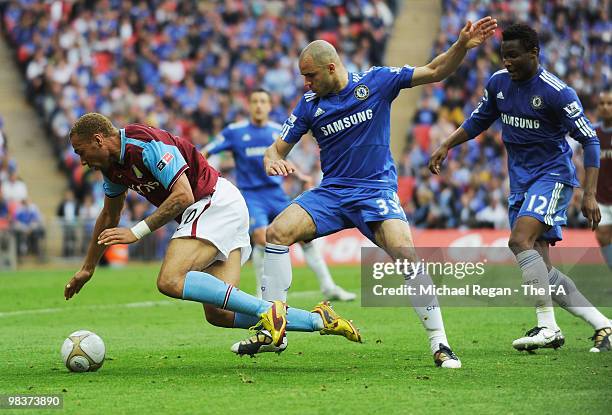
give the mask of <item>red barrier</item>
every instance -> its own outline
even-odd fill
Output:
[[[506,247],[510,230],[473,229],[464,231],[456,230],[413,230],[413,238],[417,247]],[[315,240],[328,264],[348,264],[355,265],[360,263],[360,247],[370,247],[375,246],[356,229],[350,229]],[[558,243],[558,247],[567,248],[572,247],[579,248],[598,247],[593,231],[585,230],[563,230],[564,240]],[[291,247],[292,262],[297,265],[304,263],[303,252],[297,244]],[[596,249],[590,251],[597,253]]]

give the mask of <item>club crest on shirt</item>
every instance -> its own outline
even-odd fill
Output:
[[[354,95],[357,99],[362,100],[364,100],[368,98],[369,94],[369,89],[366,85],[362,84],[361,84],[356,87],[354,91]]]
[[[541,96],[535,95],[531,97],[530,103],[533,109],[537,110],[542,108],[543,104],[543,101]]]
[[[157,167],[159,171],[162,171],[170,162],[174,157],[171,153],[167,152],[162,156],[161,160],[157,163]]]

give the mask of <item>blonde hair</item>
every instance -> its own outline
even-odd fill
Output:
[[[82,116],[75,122],[70,131],[69,138],[72,139],[75,135],[82,139],[90,139],[94,134],[99,133],[106,137],[109,137],[117,134],[118,130],[113,125],[111,121],[105,116],[101,114],[92,112],[93,113],[88,113]]]

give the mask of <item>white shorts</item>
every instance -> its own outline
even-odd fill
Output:
[[[229,181],[220,177],[213,194],[198,201],[186,209],[181,217],[181,221],[171,239],[188,237],[206,240],[210,242],[218,248],[219,252],[211,263],[217,260],[226,261],[231,251],[241,248],[241,266],[247,261],[251,252],[251,247],[249,235],[249,213],[243,197],[237,188]]]
[[[598,203],[601,214],[601,220],[599,224],[599,226],[605,226],[612,225],[612,205],[609,204],[609,205]]]

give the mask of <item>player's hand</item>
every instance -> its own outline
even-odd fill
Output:
[[[429,162],[428,167],[431,172],[436,175],[440,174],[440,170],[442,162],[446,159],[448,152],[448,148],[445,146],[440,146],[433,152]]]
[[[466,49],[471,49],[483,43],[493,35],[497,27],[497,20],[492,18],[491,15],[478,20],[474,25],[471,21],[468,21],[461,31],[458,42],[464,45]]]
[[[599,207],[596,201],[595,196],[591,195],[585,195],[583,197],[581,209],[584,216],[587,220],[588,225],[592,230],[596,230],[601,219],[601,215]]]
[[[97,241],[99,245],[104,245],[108,246],[118,244],[130,244],[137,241],[138,239],[130,229],[126,228],[109,228],[101,232],[99,236]]]
[[[74,296],[74,294],[79,293],[83,286],[90,280],[93,275],[93,272],[82,270],[76,272],[72,279],[66,284],[64,291],[64,295],[66,300],[68,300]]]
[[[272,176],[287,176],[295,172],[296,170],[295,166],[289,161],[281,159],[278,160],[266,161],[266,171],[267,175]]]

